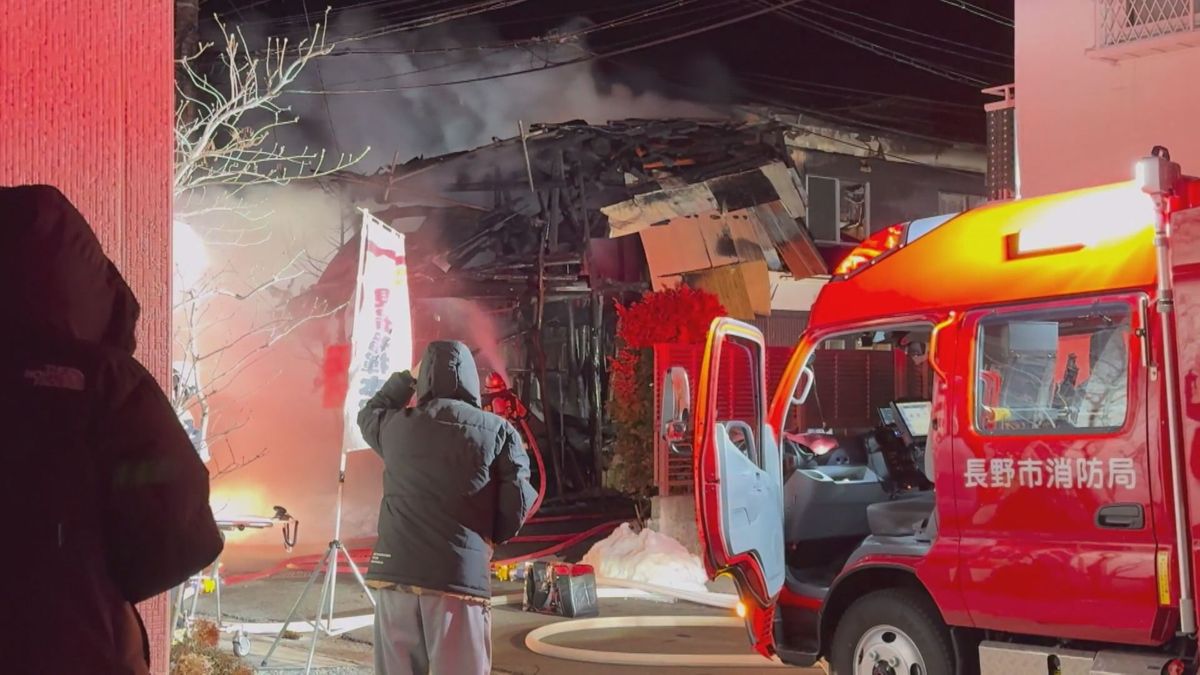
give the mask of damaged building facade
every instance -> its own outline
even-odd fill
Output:
[[[790,344],[803,327],[808,304],[835,264],[858,240],[895,223],[972,206],[984,195],[983,149],[875,135],[799,118],[755,111],[739,121],[629,120],[594,126],[580,122],[532,125],[518,136],[470,151],[413,161],[370,175],[343,173],[324,179],[323,186],[345,205],[345,229],[352,233],[361,207],[406,234],[416,353],[431,339],[460,339],[475,350],[481,368],[499,373],[528,405],[533,429],[548,466],[550,495],[585,494],[602,486],[609,432],[606,418],[607,364],[615,344],[615,302],[630,302],[646,291],[684,284],[716,293],[731,315],[760,325],[774,344]],[[333,304],[352,294],[357,242],[351,235],[312,291]]]

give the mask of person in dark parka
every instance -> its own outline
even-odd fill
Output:
[[[429,345],[418,369],[419,381],[406,371],[392,376],[359,414],[358,421],[365,440],[385,460],[384,493],[379,518],[377,543],[367,572],[368,583],[378,589],[375,649],[376,673],[390,675],[486,675],[491,672],[490,565],[494,545],[517,535],[537,495],[530,482],[529,461],[516,429],[502,417],[481,410],[479,375],[469,349],[460,342],[440,341]],[[417,403],[408,407],[415,393]]]
[[[5,617],[0,636],[0,670],[15,675],[51,673],[57,675],[148,674],[149,645],[134,604],[173,588],[217,558],[223,544],[208,503],[208,474],[157,381],[133,358],[139,304],[82,216],[57,189],[46,186],[0,188],[0,447],[0,506],[8,549],[0,559],[0,609]]]

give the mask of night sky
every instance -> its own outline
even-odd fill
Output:
[[[782,4],[788,0],[461,0],[334,0],[330,40],[339,43],[338,52],[388,52],[416,49],[415,58],[469,61],[480,53],[466,48],[474,35],[481,45],[519,43],[509,51],[527,52],[529,69],[562,59],[546,55],[540,44],[520,43],[558,29],[569,32],[585,29],[584,19],[603,28],[586,33],[586,49],[593,54],[610,54],[660,40],[665,43],[595,60],[591,66],[601,89],[614,83],[675,98],[712,103],[767,103],[873,129],[897,129],[942,139],[984,142],[982,87],[1010,83],[1012,73],[1012,0],[800,0],[785,8],[691,36],[666,40]],[[316,0],[202,0],[202,32],[212,31],[212,14],[261,34],[304,36],[307,22],[321,19],[326,3]],[[414,33],[412,25],[435,14],[475,11],[472,15]],[[455,33],[454,49],[438,55],[439,39],[448,29]],[[349,37],[380,29],[390,33],[384,39],[344,41]],[[358,87],[387,87],[405,79],[381,80],[377,75]],[[845,40],[868,41],[892,54],[882,55]],[[353,30],[338,26],[337,18],[361,17]],[[946,75],[936,75],[899,60],[911,59]],[[512,71],[508,64],[485,72],[492,74]],[[444,68],[448,80],[463,76]]]

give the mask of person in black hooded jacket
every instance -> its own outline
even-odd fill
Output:
[[[494,544],[505,542],[519,532],[537,495],[530,482],[529,461],[516,429],[502,417],[481,410],[479,377],[471,352],[461,342],[439,341],[428,346],[419,368],[419,381],[407,372],[394,374],[360,412],[358,420],[365,441],[385,460],[384,491],[379,518],[378,538],[367,573],[368,583],[378,590],[375,632],[376,672],[382,675],[487,675],[491,672],[490,567]],[[408,407],[415,393],[417,405]]]
[[[0,563],[0,609],[6,617],[0,636],[0,670],[7,674],[104,675],[149,673],[149,645],[134,604],[173,588],[217,558],[223,543],[208,503],[208,474],[157,381],[133,357],[139,304],[82,216],[57,189],[46,186],[0,188],[0,365],[0,476],[0,508],[10,549]]]

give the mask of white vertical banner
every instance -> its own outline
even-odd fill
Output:
[[[344,452],[351,452],[368,449],[357,424],[358,413],[394,372],[412,368],[412,334],[404,236],[392,229],[363,209],[363,220],[360,238],[359,272],[357,277],[351,338],[351,354],[347,393],[344,410]]]

